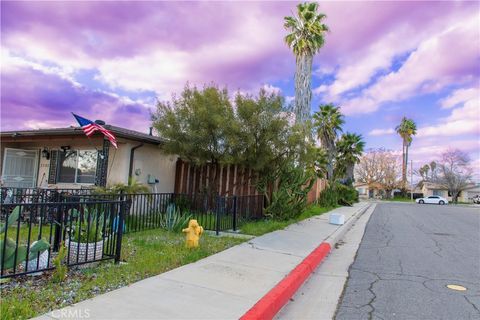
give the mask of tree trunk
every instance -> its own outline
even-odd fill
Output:
[[[404,193],[406,190],[406,147],[407,149],[406,145],[405,140],[403,140],[402,151],[402,190]]]
[[[348,164],[346,170],[346,178],[353,183],[354,175],[354,164]]]
[[[304,54],[296,57],[296,62],[295,85],[295,107],[296,123],[304,123],[308,118],[310,114],[310,107],[312,95],[311,92],[311,82],[312,66],[313,56]]]
[[[327,167],[326,165],[327,173],[327,178],[329,181],[333,181],[334,177],[334,170],[333,161],[335,157],[335,149],[334,145],[330,144],[329,142],[325,141],[324,144],[327,151]]]
[[[407,189],[407,180],[408,162],[408,149],[409,147],[408,142],[405,147],[406,148],[405,153],[405,161],[404,184],[404,188]]]

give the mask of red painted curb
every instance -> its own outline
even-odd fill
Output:
[[[243,320],[257,320],[272,319],[287,302],[309,276],[331,251],[331,247],[329,243],[323,242],[311,253],[294,269],[272,289],[264,296],[249,310],[239,319]]]

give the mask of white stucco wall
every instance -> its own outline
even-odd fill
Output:
[[[138,181],[151,187],[152,187],[152,191],[159,192],[174,192],[175,174],[177,156],[171,155],[166,155],[161,149],[161,147],[148,144],[145,145],[135,150],[133,170],[133,177]],[[150,175],[152,180],[156,178],[160,181],[154,184],[148,184],[148,177]]]

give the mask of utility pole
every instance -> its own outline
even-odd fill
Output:
[[[413,160],[411,160],[411,184],[410,182],[411,188],[411,200],[413,203]]]

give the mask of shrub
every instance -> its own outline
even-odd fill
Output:
[[[336,187],[337,199],[339,205],[346,205],[351,206],[353,203],[358,202],[358,192],[353,187],[344,185],[342,184],[336,184],[335,187]]]
[[[62,262],[66,256],[67,252],[66,247],[65,248],[63,241],[60,246],[60,248],[57,255],[52,261],[52,262],[55,267],[54,272],[53,270],[52,278],[53,282],[58,283],[62,282],[66,277],[67,271],[67,266],[64,264]]]
[[[324,190],[321,192],[318,200],[318,204],[323,207],[333,207],[338,205],[338,197],[336,192],[335,189],[329,186]]]
[[[291,166],[282,172],[278,185],[278,189],[272,193],[272,199],[265,211],[265,215],[269,216],[276,220],[287,220],[297,217],[305,210],[307,203],[307,196],[314,182],[314,179],[300,167],[295,167]]]
[[[358,192],[353,187],[344,185],[339,183],[336,183],[331,186],[327,187],[324,191],[321,192],[318,202],[322,207],[332,207],[338,205],[344,205],[351,206],[353,203],[358,202]]]

